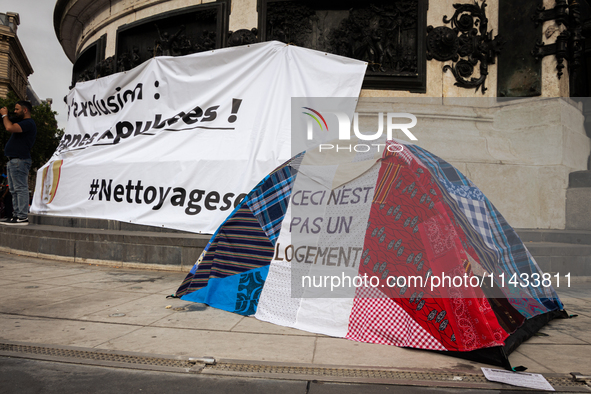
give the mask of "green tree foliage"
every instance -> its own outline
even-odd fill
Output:
[[[64,133],[64,129],[58,129],[56,117],[57,113],[51,109],[50,104],[43,103],[34,107],[31,115],[37,126],[37,134],[34,146],[31,153],[32,159],[32,165],[30,175],[34,175],[37,169],[41,167],[50,159],[58,145]],[[14,111],[15,105],[19,100],[15,94],[10,92],[6,98],[0,98],[0,108],[6,106],[9,112],[9,118]],[[3,123],[0,121],[0,146],[3,152],[4,147],[9,139],[10,135],[5,129]],[[2,171],[5,172],[6,158],[2,153],[0,160]]]

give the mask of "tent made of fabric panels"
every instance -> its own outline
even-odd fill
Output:
[[[299,154],[275,170],[259,183],[213,235],[200,259],[177,290],[178,297],[281,325],[356,341],[447,352],[451,355],[509,368],[508,354],[554,317],[567,317],[561,302],[548,281],[540,285],[544,275],[513,229],[481,191],[453,166],[422,148],[400,141],[386,141],[382,152],[320,153],[312,150]],[[364,283],[350,283],[328,297],[327,283],[316,287],[315,278],[366,278]],[[432,285],[444,277],[464,279],[464,285]],[[516,281],[511,287],[508,283],[511,277]],[[540,278],[537,283],[526,278]],[[465,286],[466,281],[477,285]]]

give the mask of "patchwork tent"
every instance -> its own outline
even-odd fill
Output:
[[[213,235],[205,251],[177,291],[176,296],[276,324],[357,341],[447,352],[452,355],[509,368],[508,354],[554,317],[567,316],[550,282],[550,275],[542,272],[518,236],[494,206],[474,184],[447,162],[420,147],[391,139],[381,151],[328,153],[311,150],[296,156],[265,177],[248,195]]]

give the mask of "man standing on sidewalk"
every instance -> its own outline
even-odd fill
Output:
[[[29,194],[28,187],[28,175],[32,162],[30,151],[35,141],[37,131],[36,124],[31,117],[32,107],[28,101],[18,101],[15,107],[16,122],[14,124],[8,117],[8,111],[6,107],[0,108],[0,113],[5,128],[11,135],[5,147],[5,154],[8,160],[7,169],[8,180],[13,203],[13,217],[6,222],[5,224],[28,225]]]

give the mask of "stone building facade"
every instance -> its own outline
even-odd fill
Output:
[[[476,0],[376,0],[369,2],[354,0],[221,0],[213,1],[183,0],[57,0],[54,16],[56,34],[66,54],[74,64],[72,84],[127,70],[154,56],[167,55],[177,56],[208,50],[269,40],[275,40],[360,59],[369,63],[358,107],[362,126],[368,130],[376,129],[378,112],[412,112],[420,121],[413,130],[420,145],[455,165],[481,188],[514,227],[563,229],[575,226],[569,218],[567,199],[570,173],[588,170],[591,142],[585,128],[585,101],[577,97],[589,96],[585,31],[591,33],[590,10],[587,0]],[[581,205],[591,220],[591,204]]]
[[[21,99],[27,99],[28,76],[33,73],[33,69],[17,36],[17,29],[20,22],[19,14],[10,12],[6,13],[0,13],[0,97],[6,97],[9,91],[13,91]]]

